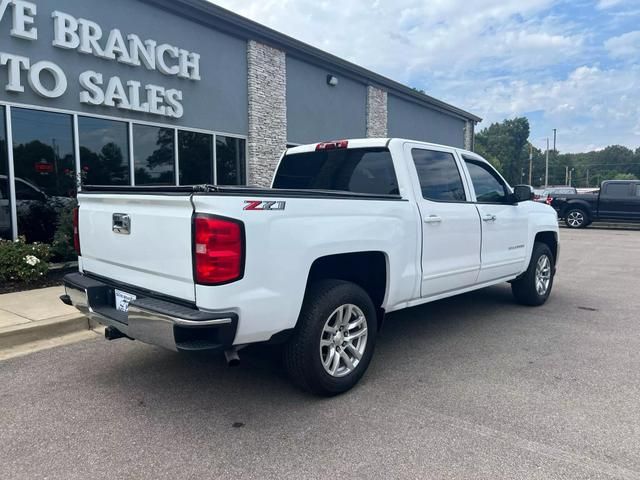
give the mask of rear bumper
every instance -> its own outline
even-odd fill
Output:
[[[239,318],[235,312],[206,312],[201,310],[136,292],[137,298],[129,303],[128,313],[119,311],[115,308],[114,290],[122,287],[87,276],[81,273],[74,273],[64,276],[64,283],[66,294],[61,297],[62,301],[75,307],[87,317],[104,325],[115,328],[130,338],[176,351],[214,351],[223,350],[232,346],[236,333]]]

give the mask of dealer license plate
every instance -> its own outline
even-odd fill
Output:
[[[117,310],[123,312],[127,312],[129,307],[129,303],[137,298],[135,295],[131,294],[115,289],[115,305]]]

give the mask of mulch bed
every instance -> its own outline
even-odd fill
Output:
[[[22,282],[6,282],[0,285],[0,294],[10,293],[36,289],[55,286],[62,285],[62,278],[67,274],[77,271],[77,267],[73,267],[69,268],[62,268],[50,270],[46,276],[36,281],[26,283]]]

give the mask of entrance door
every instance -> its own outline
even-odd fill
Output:
[[[11,205],[9,183],[8,163],[6,134],[5,123],[5,107],[0,106],[0,239],[12,239]]]
[[[529,237],[528,232],[528,216],[524,205],[510,203],[510,189],[496,171],[487,162],[465,157],[465,162],[475,194],[476,206],[481,219],[482,229],[481,269],[478,279],[478,284],[507,277],[521,273],[526,267]]]
[[[455,150],[449,149],[427,149],[423,146],[408,144],[405,146],[406,158],[412,158],[416,170],[418,182],[414,186],[422,221],[422,297],[431,297],[474,285],[480,268],[480,219],[473,203],[468,202],[468,190],[463,182]]]

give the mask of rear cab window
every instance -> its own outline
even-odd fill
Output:
[[[382,195],[399,195],[399,189],[391,154],[385,146],[374,148],[361,148],[326,150],[285,155],[281,161],[274,179],[273,188],[280,189],[310,189],[340,191],[365,194]]]

